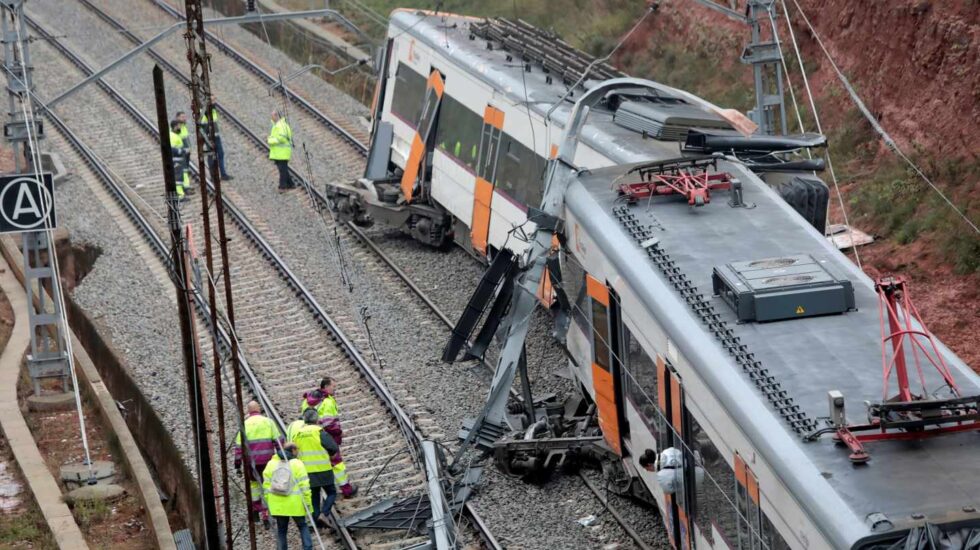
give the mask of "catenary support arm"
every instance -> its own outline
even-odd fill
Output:
[[[537,303],[536,295],[551,248],[553,235],[562,231],[565,192],[577,172],[574,162],[579,137],[590,110],[611,92],[623,88],[639,88],[656,89],[658,85],[651,81],[633,78],[620,78],[606,81],[594,87],[581,96],[574,106],[564,133],[557,157],[550,161],[546,172],[543,198],[540,209],[529,209],[529,221],[537,224],[524,262],[525,268],[519,273],[509,309],[501,324],[502,344],[486,404],[466,438],[460,452],[473,442],[485,425],[503,427],[508,425],[506,416],[508,392],[513,383],[527,336],[531,315]]]

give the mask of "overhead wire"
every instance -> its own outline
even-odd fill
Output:
[[[790,77],[788,65],[782,51],[782,46],[776,22],[774,11],[774,4],[771,4],[767,10],[769,17],[773,37],[780,59],[783,72],[786,76],[787,86],[796,117],[800,133],[802,134],[806,132],[803,122],[800,109]],[[809,158],[813,157],[808,147],[806,151]],[[787,25],[791,24],[787,19]]]
[[[75,396],[75,400],[86,464],[89,472],[90,481],[95,479],[79,386],[74,358],[73,347],[63,293],[61,289],[61,273],[51,217],[46,213],[54,207],[54,196],[49,197],[41,179],[42,171],[42,162],[40,156],[40,141],[33,132],[36,122],[30,80],[28,77],[21,82],[25,91],[20,101],[28,139],[27,144],[30,154],[43,219],[45,236],[49,250],[48,258],[53,273],[52,290],[59,289],[52,297],[56,302],[60,311],[58,320],[63,331],[65,352]],[[23,75],[30,75],[26,64],[24,51],[24,39],[21,32],[22,19],[14,17],[16,11],[10,10],[16,37],[14,51]],[[47,292],[39,283],[37,293]],[[33,304],[28,304],[28,308],[34,308]],[[29,280],[25,279],[25,283],[29,284]]]
[[[600,63],[607,62],[641,25],[656,9],[654,4],[647,8],[644,13],[633,26],[604,57],[594,59],[584,70],[582,74],[577,81],[567,88],[563,95],[554,103],[548,111],[545,117],[545,122],[547,123],[552,114],[565,99],[587,78],[593,67]]]
[[[934,182],[905,154],[894,140],[885,130],[878,121],[870,112],[830,54],[816,30],[811,23],[805,12],[797,0],[792,0],[795,7],[843,86],[852,100],[864,117],[889,148],[898,156],[938,194],[945,203],[977,233],[980,233],[980,228],[936,186]],[[786,9],[785,0],[781,0],[785,11]],[[787,10],[787,20],[789,23],[789,16]]]
[[[809,83],[806,71],[786,5],[785,0],[781,0],[784,10],[791,39],[810,106],[818,133],[823,134],[823,130],[815,102],[815,98]],[[848,236],[851,241],[851,246],[856,263],[863,272],[863,268],[860,258],[858,247],[854,241],[854,233],[849,221],[839,182],[834,169],[829,148],[824,153],[828,169],[835,191]]]
[[[521,73],[524,96],[524,103],[527,115],[532,141],[532,149],[537,155],[536,138],[534,124],[531,113],[529,99],[526,76],[523,58],[522,59]],[[513,0],[512,4],[515,19],[520,19],[518,13],[517,0]],[[546,151],[545,157],[548,156]]]

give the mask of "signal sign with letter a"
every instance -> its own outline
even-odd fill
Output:
[[[53,180],[50,173],[44,173],[39,180],[34,174],[9,175],[0,177],[0,233],[13,233],[27,231],[43,230],[48,227],[56,227]]]

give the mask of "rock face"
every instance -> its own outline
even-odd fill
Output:
[[[980,10],[973,0],[894,0],[887,2],[854,2],[846,0],[799,0],[808,17],[843,72],[854,82],[867,105],[901,146],[908,149],[914,144],[954,158],[966,158],[978,155],[980,134]],[[819,62],[812,76],[814,89],[822,90],[836,78],[829,64],[821,57],[815,40],[806,32],[799,32],[806,27],[801,18],[793,14],[793,22],[806,57]],[[789,0],[791,15],[796,11]]]
[[[942,155],[958,158],[976,158],[980,149],[980,9],[972,0],[890,0],[886,2],[856,2],[849,0],[796,0],[843,73],[850,79],[869,108],[904,150],[911,152],[914,145]],[[751,69],[738,63],[737,56],[748,39],[748,27],[718,12],[683,1],[663,0],[655,16],[627,42],[614,60],[628,70],[638,57],[657,52],[657,43],[681,44],[686,50],[710,57],[724,76],[723,87],[741,84],[751,93]],[[825,126],[834,127],[853,106],[792,0],[785,0],[818,103],[822,106],[821,115]],[[800,102],[805,102],[781,2],[775,4],[780,37]],[[701,92],[718,91],[719,87],[704,83]],[[672,75],[658,75],[670,84]],[[768,21],[762,33],[769,36]]]

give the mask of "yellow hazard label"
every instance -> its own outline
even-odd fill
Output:
[[[803,314],[805,311],[802,305],[798,305],[795,311],[796,314]]]

